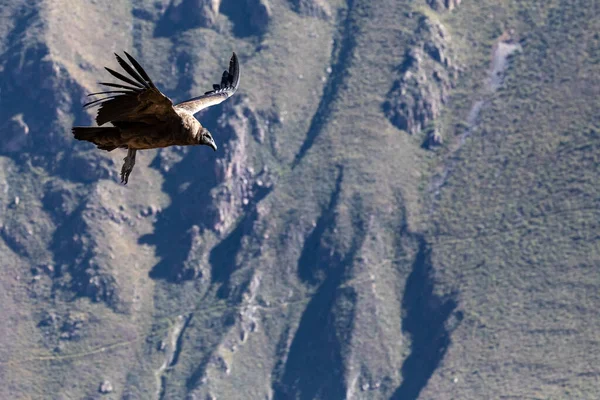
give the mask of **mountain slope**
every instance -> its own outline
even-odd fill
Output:
[[[317,0],[136,1],[64,3],[5,1],[0,8],[0,131],[0,237],[2,318],[0,364],[1,398],[125,398],[422,399],[510,397],[525,398],[594,398],[597,385],[598,306],[597,163],[600,42],[595,1],[550,1],[540,5],[512,2]],[[86,94],[107,78],[103,66],[115,67],[112,52],[126,50],[136,55],[160,89],[177,102],[207,90],[218,79],[233,50],[240,56],[243,83],[234,98],[197,116],[218,141],[218,153],[195,147],[141,152],[127,187],[117,184],[123,153],[104,153],[69,137],[72,124],[91,124],[93,116],[80,109]]]

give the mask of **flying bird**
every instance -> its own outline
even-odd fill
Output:
[[[235,53],[231,57],[228,70],[224,71],[220,83],[213,85],[213,89],[202,95],[174,105],[172,101],[157,88],[140,64],[128,53],[124,52],[131,65],[115,53],[117,61],[129,77],[107,67],[104,68],[112,75],[122,82],[117,83],[99,82],[99,84],[116,89],[89,94],[88,96],[99,95],[106,96],[84,104],[84,108],[99,106],[96,121],[99,127],[72,127],[75,139],[93,142],[99,149],[110,151],[120,147],[128,149],[121,172],[121,183],[126,184],[135,164],[136,150],[160,148],[176,145],[182,146],[193,145],[206,145],[216,151],[217,147],[211,133],[193,116],[199,111],[222,102],[233,95],[239,87],[240,73],[238,59]],[[113,126],[100,126],[108,123]]]

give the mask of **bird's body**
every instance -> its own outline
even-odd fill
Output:
[[[239,66],[235,52],[231,58],[229,71],[224,71],[220,84],[213,85],[213,90],[193,99],[173,105],[172,101],[158,90],[141,66],[129,54],[125,53],[133,68],[117,55],[117,61],[132,78],[129,78],[113,70],[106,68],[112,75],[128,84],[101,83],[107,86],[120,89],[91,94],[103,94],[109,96],[85,104],[84,107],[100,105],[96,120],[99,126],[109,122],[114,126],[104,127],[74,127],[73,132],[76,139],[92,142],[100,149],[111,151],[117,148],[125,148],[129,151],[121,172],[122,182],[126,183],[135,163],[136,150],[162,148],[171,146],[208,145],[216,151],[217,147],[211,135],[193,115],[200,110],[220,103],[235,93],[239,85]]]
[[[111,150],[115,148],[123,148],[141,150],[161,148],[177,145],[178,146],[197,145],[199,131],[203,128],[196,118],[188,112],[179,110],[177,118],[170,118],[164,121],[156,121],[150,124],[141,123],[133,124],[120,123],[116,121],[113,122],[114,127],[78,127],[76,134],[77,139],[90,141],[97,145],[100,149]]]

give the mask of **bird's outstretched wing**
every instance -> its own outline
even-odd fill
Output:
[[[121,81],[120,83],[101,82],[99,84],[118,89],[94,93],[89,95],[105,95],[107,96],[84,104],[84,108],[100,105],[96,119],[98,125],[116,121],[124,123],[133,122],[138,122],[151,124],[178,116],[173,107],[172,101],[158,90],[148,75],[138,62],[125,51],[126,58],[131,62],[131,66],[119,55],[115,54],[117,61],[129,76],[124,75],[109,68],[105,67],[108,72]]]
[[[222,78],[220,84],[213,84],[213,90],[209,91],[202,95],[177,104],[173,107],[176,109],[182,109],[194,114],[204,109],[222,102],[233,95],[239,87],[240,77],[240,71],[238,59],[235,53],[232,54],[229,65],[229,70],[223,72]]]

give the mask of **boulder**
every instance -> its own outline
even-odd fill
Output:
[[[110,381],[106,380],[105,380],[100,384],[99,391],[100,393],[104,394],[108,394],[112,392],[113,392],[114,389]]]

